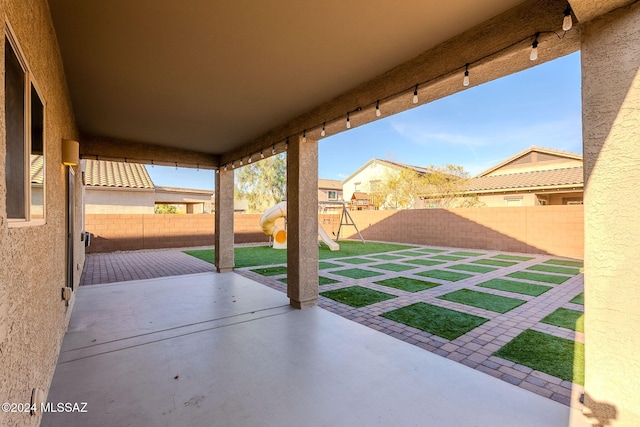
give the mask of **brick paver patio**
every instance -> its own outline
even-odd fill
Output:
[[[394,295],[395,298],[357,308],[320,296],[319,306],[341,316],[528,390],[567,405],[578,399],[583,390],[581,386],[493,355],[498,350],[525,330],[530,329],[584,344],[584,334],[556,326],[540,322],[543,318],[561,307],[583,312],[583,306],[569,302],[583,291],[583,276],[543,272],[551,276],[567,278],[564,283],[558,284],[508,277],[510,273],[525,271],[530,267],[552,259],[562,259],[551,255],[508,254],[532,259],[494,263],[494,257],[504,252],[426,247],[420,249],[439,249],[438,253],[407,251],[387,252],[385,256],[378,254],[329,260],[333,267],[320,270],[320,275],[330,279],[329,284],[320,286],[320,292],[358,286]],[[213,265],[175,250],[158,250],[87,255],[81,284],[85,285],[215,271]],[[447,339],[379,316],[387,312],[416,303],[422,302],[486,318],[488,321],[453,340]],[[526,303],[504,313],[499,313],[437,298],[460,289],[467,289],[522,300]],[[548,286],[549,290],[538,297],[477,286],[492,279],[506,279],[514,282]],[[435,287],[414,293],[373,283],[384,279],[406,277],[441,284]],[[235,270],[235,272],[279,291],[286,292],[285,273],[267,276],[251,271],[259,269],[255,266]],[[452,281],[415,274],[438,270],[465,274],[461,280]],[[377,273],[374,277],[356,279],[335,273],[355,267]],[[447,267],[472,264],[476,266],[496,268],[489,272],[469,271]],[[388,264],[412,267],[406,270],[393,271]],[[355,258],[359,259],[358,263],[348,262]]]

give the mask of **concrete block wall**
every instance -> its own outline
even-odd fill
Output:
[[[352,211],[351,215],[365,239],[404,243],[530,253],[545,253],[573,258],[582,259],[584,251],[584,223],[583,206],[545,206],[490,208],[434,209],[391,211]],[[341,237],[357,238],[354,228],[350,227],[343,232]]]

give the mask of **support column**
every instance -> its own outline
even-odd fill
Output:
[[[225,171],[221,169],[215,176],[215,262],[216,268],[219,273],[232,272],[234,265],[234,170]]]
[[[593,424],[611,426],[640,426],[639,386],[640,372],[640,359],[638,355],[640,339],[640,191],[640,33],[638,26],[640,19],[640,3],[635,3],[583,24],[581,41],[585,196],[585,414]]]
[[[287,159],[287,293],[291,305],[300,309],[316,305],[318,297],[318,154],[317,141],[307,139],[305,143],[300,136],[290,139],[288,146]]]

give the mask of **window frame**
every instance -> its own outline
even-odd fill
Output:
[[[12,50],[23,72],[24,80],[23,94],[24,98],[23,125],[23,143],[24,157],[23,178],[24,188],[22,199],[24,206],[24,216],[16,218],[9,218],[8,207],[6,212],[8,228],[13,228],[42,225],[46,224],[47,214],[46,206],[47,174],[47,155],[46,142],[47,104],[42,95],[42,91],[39,86],[29,68],[22,49],[9,22],[5,22],[4,46],[6,59],[8,47]],[[33,218],[32,200],[31,162],[33,134],[32,95],[37,97],[42,107],[42,155],[43,159],[42,172],[42,213],[41,218]],[[5,73],[5,88],[6,86],[6,60],[4,65]],[[10,149],[6,143],[5,154]],[[8,203],[8,196],[5,196],[5,203]],[[5,110],[5,128],[7,115]]]
[[[338,195],[336,190],[328,190],[327,193],[327,199],[330,200],[336,200],[338,199]],[[332,194],[333,192],[333,196],[332,198]]]

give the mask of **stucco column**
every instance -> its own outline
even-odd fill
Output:
[[[223,273],[232,271],[234,266],[234,174],[233,170],[224,171],[220,170],[215,176],[215,262],[216,268],[219,273]]]
[[[317,141],[308,139],[304,143],[301,137],[290,138],[288,146],[287,159],[287,294],[290,299],[290,304],[298,309],[316,305],[318,297],[318,157]]]
[[[640,200],[640,29],[640,2],[607,14],[583,25],[581,43],[585,190],[585,412],[590,421],[609,426],[640,426]]]

